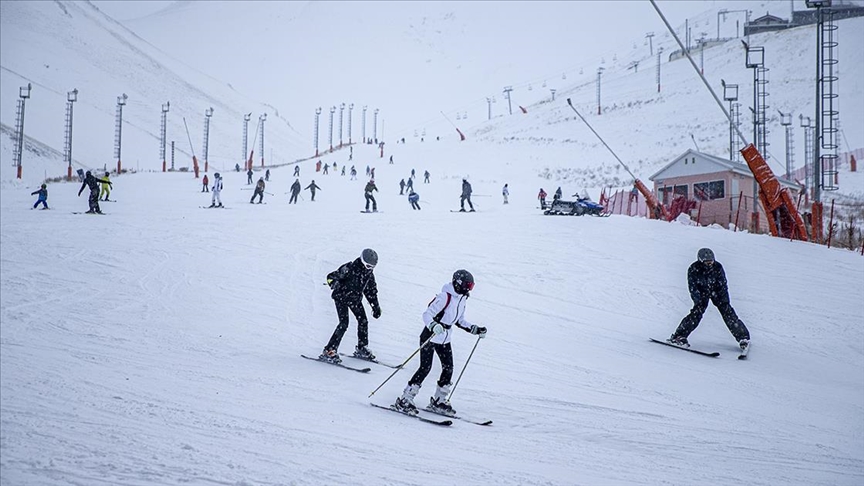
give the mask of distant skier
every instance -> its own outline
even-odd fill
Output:
[[[424,183],[428,183],[430,182],[429,177],[430,179],[430,174],[428,170],[427,169],[424,173]]]
[[[214,179],[213,184],[211,188],[212,192],[211,204],[209,208],[219,207],[219,208],[223,207],[221,200],[221,191],[223,187],[222,179],[219,173],[217,171],[214,175]]]
[[[413,178],[409,178],[407,183],[406,186],[406,190],[410,192],[414,190],[413,185]]]
[[[546,209],[546,200],[547,194],[542,187],[540,189],[538,196],[539,201],[540,199],[541,209]]]
[[[369,177],[370,175],[370,168],[367,164],[366,171],[366,176]]]
[[[697,256],[698,261],[692,263],[688,269],[687,275],[689,292],[694,305],[689,314],[683,318],[677,329],[667,341],[680,346],[689,347],[687,338],[699,324],[710,300],[718,309],[727,327],[737,341],[742,350],[746,349],[751,341],[749,331],[745,325],[738,317],[730,303],[726,276],[722,265],[716,261],[712,250],[708,248],[703,248],[698,251]]]
[[[48,193],[46,184],[42,184],[40,188],[36,191],[32,192],[31,195],[38,195],[38,200],[34,203],[33,208],[34,210],[40,203],[43,205],[43,209],[49,209],[47,202]]]
[[[402,179],[401,179],[399,183],[400,189],[400,195],[404,195],[405,182],[404,178]]]
[[[345,176],[346,174],[346,167],[344,164],[341,171],[341,176]]]
[[[391,154],[389,157],[389,164],[394,164],[393,157]]]
[[[311,201],[315,202],[315,198],[316,190],[322,189],[318,186],[317,186],[314,180],[312,180],[310,185],[309,185],[304,189],[307,189],[311,191]],[[325,171],[326,173],[326,168]]]
[[[290,189],[291,195],[289,199],[289,204],[293,203],[296,204],[298,196],[301,191],[301,185],[298,178],[292,185]]]
[[[323,167],[323,173],[324,175],[328,175],[329,165],[330,164],[324,164]]]
[[[470,212],[474,212],[475,210],[471,201],[470,197],[472,193],[472,188],[470,184],[466,179],[462,179],[462,191],[460,201],[460,212],[466,212],[464,207],[466,200],[470,207]]]
[[[370,178],[373,179],[375,178],[375,168],[373,167],[370,172]]]
[[[253,172],[251,168],[247,171],[247,185],[251,185],[253,182],[252,177],[253,179]]]
[[[266,184],[264,178],[260,177],[257,183],[252,196],[250,200],[250,204],[253,203],[256,196],[259,198],[258,204],[261,204],[263,201],[263,197]]]
[[[209,179],[207,174],[206,173],[203,177],[202,182],[202,188],[201,192],[209,192]]]
[[[300,167],[299,165],[295,165],[295,167],[293,175],[295,177],[299,177],[300,173]]]
[[[270,171],[268,168],[265,173],[265,181],[269,182],[270,175]]]
[[[395,407],[404,412],[417,414],[417,408],[414,403],[414,399],[432,368],[433,354],[437,354],[441,364],[441,373],[438,380],[436,392],[430,399],[429,408],[448,415],[456,415],[448,400],[452,387],[451,380],[453,372],[453,357],[451,343],[453,325],[483,339],[487,332],[486,328],[475,325],[466,320],[465,313],[467,300],[474,287],[474,276],[466,270],[462,269],[454,272],[451,282],[447,283],[427,307],[422,316],[424,327],[418,340],[422,344],[431,339],[420,351],[420,367],[410,379],[401,397],[397,398]]]
[[[411,203],[412,209],[419,210],[421,209],[419,205],[419,194],[418,194],[412,190],[409,193],[408,198],[410,205]]]
[[[559,186],[555,192],[553,196],[553,203],[556,201],[560,200],[562,197],[562,190],[560,186]]]
[[[369,205],[371,200],[373,209],[372,210],[373,212],[377,212],[377,202],[373,195],[373,191],[378,191],[377,187],[375,184],[374,179],[370,179],[370,180],[366,185],[364,189],[364,195],[366,200],[365,211],[369,213]]]
[[[89,205],[89,209],[86,213],[91,214],[95,213],[102,214],[99,204],[99,183],[104,182],[110,185],[113,183],[94,177],[90,171],[87,171],[78,194],[79,198],[85,187],[89,187],[90,191],[90,195],[88,201]]]
[[[240,168],[239,164],[235,164],[235,170],[236,172],[240,172]]]
[[[506,182],[502,190],[503,200],[503,204],[507,204],[509,203],[508,199],[509,195],[509,188],[507,183]]]
[[[356,180],[357,171],[356,170],[354,166],[352,166],[350,173],[351,175],[350,180]]]
[[[349,310],[353,313],[357,322],[357,330],[358,340],[355,349],[354,356],[363,359],[374,360],[375,356],[368,348],[368,322],[362,300],[364,296],[371,306],[373,318],[378,319],[381,315],[381,309],[379,303],[377,285],[373,271],[378,262],[378,254],[373,250],[368,248],[363,250],[360,257],[342,265],[336,270],[327,275],[327,283],[332,290],[331,296],[334,301],[339,322],[330,339],[319,358],[331,362],[338,363],[342,361],[337,351],[349,323]]]
[[[410,179],[416,178],[415,177],[415,169],[412,168],[411,173]]]

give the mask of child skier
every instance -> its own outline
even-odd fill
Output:
[[[421,209],[419,205],[419,194],[418,194],[412,190],[411,191],[408,196],[409,203],[411,204],[412,208],[412,209],[419,210]]]
[[[31,195],[35,195],[38,194],[38,200],[34,203],[33,208],[34,209],[40,204],[44,204],[42,209],[50,209],[47,205],[47,199],[48,193],[46,184],[42,184],[39,190],[32,192]]]
[[[378,290],[373,271],[378,261],[377,253],[373,250],[367,248],[362,251],[361,256],[353,261],[343,264],[336,270],[327,275],[327,283],[332,290],[331,296],[334,301],[339,322],[328,343],[318,359],[335,363],[342,362],[337,351],[349,322],[348,310],[353,313],[357,321],[358,342],[353,356],[361,359],[374,360],[375,356],[368,348],[368,322],[362,300],[365,295],[372,309],[372,317],[378,319],[381,314],[381,310],[378,299]]]
[[[209,192],[209,179],[207,174],[206,173],[203,177],[202,182],[202,188],[201,192]]]
[[[265,182],[263,177],[259,177],[259,179],[256,184],[252,197],[250,200],[250,204],[254,203],[254,200],[256,196],[259,198],[258,204],[261,204],[263,202],[263,198],[265,187]]]
[[[424,380],[432,369],[433,354],[437,354],[442,368],[435,393],[430,399],[429,409],[441,413],[452,415],[456,413],[451,406],[448,399],[452,386],[451,381],[453,370],[453,358],[451,344],[452,329],[454,325],[482,338],[486,336],[486,328],[472,324],[465,319],[465,308],[467,299],[474,287],[474,277],[468,270],[460,269],[453,274],[452,281],[444,285],[441,291],[428,306],[422,315],[425,326],[420,335],[421,345],[431,338],[430,342],[420,350],[420,367],[410,379],[402,395],[395,401],[395,408],[406,413],[417,414],[417,409],[414,400]]]
[[[212,193],[211,204],[209,208],[219,207],[219,208],[223,207],[220,194],[223,187],[221,175],[217,172],[214,175],[214,180],[212,188]]]
[[[541,208],[545,210],[546,208],[546,200],[547,194],[542,187],[540,190],[538,194],[538,199],[540,200]]]

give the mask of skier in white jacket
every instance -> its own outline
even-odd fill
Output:
[[[218,173],[214,173],[214,180],[212,188],[212,199],[211,204],[209,208],[219,207],[223,207],[221,200],[220,194],[223,187],[221,175],[217,172]]]
[[[471,273],[464,269],[456,271],[453,275],[452,282],[445,284],[424,312],[422,318],[425,326],[420,336],[420,344],[424,343],[431,338],[430,342],[420,350],[420,367],[409,381],[401,396],[396,400],[395,408],[406,413],[417,414],[417,409],[414,400],[424,380],[432,369],[433,353],[438,355],[442,368],[435,393],[430,399],[429,409],[449,415],[456,415],[448,399],[452,387],[453,361],[452,349],[450,344],[454,325],[482,338],[486,336],[486,328],[472,324],[465,319],[465,307],[470,292],[474,287],[474,279]]]

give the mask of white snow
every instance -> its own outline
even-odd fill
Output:
[[[0,480],[4,485],[299,484],[620,485],[645,484],[860,485],[864,480],[864,260],[858,252],[765,236],[635,218],[545,217],[535,207],[538,188],[582,192],[589,179],[569,179],[554,169],[603,170],[586,154],[597,141],[560,104],[517,121],[497,120],[459,144],[450,132],[439,141],[388,142],[383,159],[372,145],[356,145],[351,163],[346,149],[321,158],[324,162],[357,165],[358,179],[314,172],[314,159],[300,163],[303,187],[314,178],[321,189],[314,202],[286,203],[293,165],[273,169],[264,205],[250,205],[245,175],[231,170],[239,150],[240,114],[253,110],[239,93],[218,109],[235,121],[214,126],[214,168],[225,175],[224,210],[199,209],[211,202],[191,173],[157,173],[159,104],[170,97],[197,119],[192,141],[201,139],[201,111],[229,89],[177,63],[171,74],[148,76],[158,69],[136,71],[157,94],[136,93],[140,108],[130,107],[128,160],[142,160],[140,173],[114,176],[113,202],[101,203],[106,216],[76,215],[88,206],[78,184],[49,184],[49,211],[30,210],[42,177],[62,174],[62,122],[65,91],[75,87],[55,73],[79,71],[80,91],[104,93],[104,101],[76,105],[75,151],[86,168],[110,167],[115,96],[140,85],[114,79],[80,51],[61,49],[77,26],[80,36],[126,63],[141,62],[142,40],[124,36],[133,48],[123,55],[102,30],[115,24],[92,16],[86,3],[2,2],[2,124],[13,127],[17,89],[27,79],[41,83],[27,106],[25,180],[15,181],[10,132],[4,128],[0,143]],[[491,428],[460,422],[442,429],[370,407],[368,395],[393,371],[376,365],[367,376],[299,358],[321,352],[337,321],[324,276],[368,247],[376,249],[381,259],[376,272],[383,315],[370,323],[370,348],[384,361],[399,364],[417,348],[423,308],[457,268],[468,268],[478,281],[468,305],[468,318],[488,329],[453,395],[453,408],[468,417],[495,420]],[[735,360],[737,346],[712,305],[690,339],[695,348],[722,353],[716,360],[649,343],[648,337],[667,338],[690,308],[685,269],[707,245],[727,270],[732,304],[753,335],[749,361]],[[629,138],[624,127],[602,122],[590,117],[620,151],[645,153],[640,177],[690,137],[662,133]],[[418,365],[415,357],[370,399],[383,405],[394,400]],[[375,166],[380,214],[361,215],[365,166]],[[686,100],[664,99],[655,113],[659,127],[675,127]],[[463,176],[474,185],[476,214],[454,214]],[[414,168],[422,211],[412,211],[397,185]],[[462,331],[453,338],[457,377],[476,339]],[[289,152],[294,135],[287,120],[273,124],[275,150]],[[713,110],[701,124],[723,144],[722,122]],[[417,399],[425,405],[440,371],[437,360]],[[353,318],[340,350],[350,353],[357,339]],[[704,98],[707,94],[690,78],[679,89]],[[860,174],[844,174],[854,184],[842,193],[862,193]],[[578,145],[557,139],[570,130],[585,136]],[[179,114],[171,120],[179,142],[186,140]],[[511,203],[503,206],[500,191],[507,182]],[[39,45],[24,50],[22,38]],[[10,43],[27,52],[11,54]],[[428,168],[432,183],[421,182]]]

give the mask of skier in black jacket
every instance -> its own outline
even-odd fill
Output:
[[[688,270],[688,285],[691,298],[694,304],[689,314],[684,317],[676,330],[668,341],[679,346],[690,347],[687,338],[699,324],[710,300],[718,309],[726,325],[743,350],[749,346],[750,336],[748,329],[739,318],[730,304],[727,282],[724,270],[721,264],[715,261],[713,250],[707,248],[703,248],[698,251],[698,261],[691,264]]]
[[[89,203],[89,209],[86,213],[90,214],[95,213],[102,214],[98,201],[99,199],[99,192],[100,188],[99,183],[107,183],[108,185],[113,187],[112,183],[108,180],[98,179],[92,175],[91,171],[87,171],[78,194],[79,198],[85,187],[89,186],[90,190]]]
[[[373,250],[368,248],[363,250],[360,257],[351,262],[343,264],[335,271],[327,275],[327,283],[332,290],[331,296],[334,301],[339,322],[328,343],[325,347],[319,359],[335,363],[342,362],[337,351],[349,323],[349,310],[353,313],[357,321],[358,343],[355,349],[354,356],[363,359],[374,360],[375,356],[368,348],[368,322],[362,300],[364,295],[371,306],[373,318],[378,319],[381,314],[381,310],[378,299],[378,290],[373,271],[378,261],[377,253]]]
[[[466,179],[462,179],[462,191],[460,201],[460,212],[465,212],[464,206],[466,199],[470,207],[470,212],[474,212],[475,210],[472,203],[470,198],[472,193],[472,188],[470,184]]]

